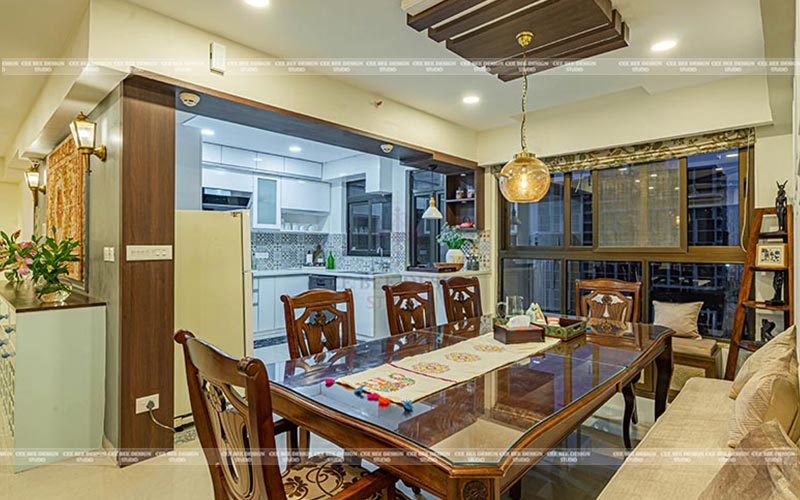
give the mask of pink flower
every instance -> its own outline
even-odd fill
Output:
[[[24,249],[29,247],[32,246],[32,242],[28,242],[30,241],[26,242],[20,243],[20,249]]]
[[[16,240],[20,236],[21,232],[21,230],[17,230],[16,232],[12,234],[11,238],[12,240]]]
[[[33,260],[29,258],[22,258],[18,253],[15,255],[16,263],[12,267],[12,269],[17,271],[20,276],[24,276],[28,274],[30,270],[28,266],[32,264]]]

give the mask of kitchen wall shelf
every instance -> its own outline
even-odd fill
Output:
[[[473,222],[476,226],[472,228],[463,228],[462,231],[475,231],[484,229],[484,192],[485,188],[484,179],[485,174],[484,169],[480,168],[473,171],[446,175],[444,210],[445,220],[448,225],[457,226],[465,222]],[[465,192],[472,187],[476,194],[472,197],[457,198],[456,191],[461,190]]]

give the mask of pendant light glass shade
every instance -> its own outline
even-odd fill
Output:
[[[435,202],[435,198],[431,197],[429,206],[423,214],[421,219],[442,219],[443,217],[442,213],[437,209]]]
[[[507,163],[498,175],[499,187],[503,196],[511,203],[534,203],[540,201],[549,191],[551,180],[549,169],[545,163],[540,160],[532,153],[528,152],[527,145],[527,102],[528,86],[527,63],[527,48],[534,38],[533,32],[523,32],[517,35],[517,41],[523,49],[523,84],[522,107],[521,142],[522,151],[515,155],[514,159]]]
[[[523,152],[517,154],[514,159],[505,165],[498,176],[500,191],[509,202],[516,203],[526,203],[539,202],[548,192],[552,181],[548,167],[532,153]]]

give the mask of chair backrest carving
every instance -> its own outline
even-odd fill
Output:
[[[419,283],[413,282],[402,282],[394,285],[384,285],[383,289],[385,293],[390,334],[395,335],[412,331],[418,329],[429,328],[436,325],[432,282]]]
[[[592,280],[576,280],[576,307],[578,315],[592,318],[607,319],[615,321],[636,322],[640,321],[641,291],[641,282],[628,282],[612,279],[603,278]]]
[[[326,290],[312,290],[293,297],[282,295],[281,300],[284,304],[284,310],[290,356],[294,359],[319,353],[326,349],[331,350],[356,344],[353,295],[351,290],[347,289],[341,292]],[[345,305],[343,310],[336,306]],[[297,310],[303,310],[298,317]]]
[[[179,330],[174,339],[183,349],[191,405],[197,431],[210,471],[216,499],[256,500],[265,498],[286,499],[279,466],[275,453],[275,437],[268,376],[264,363],[252,358],[234,359],[209,344],[195,338],[191,332]]]
[[[444,305],[448,323],[449,323],[482,316],[480,285],[479,279],[475,277],[454,277],[449,279],[440,281],[443,291],[443,295]]]

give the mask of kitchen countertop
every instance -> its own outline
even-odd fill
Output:
[[[345,270],[330,270],[323,268],[317,268],[306,267],[295,269],[255,271],[251,272],[254,278],[279,277],[284,276],[313,275],[332,276],[354,279],[362,279],[366,280],[392,278],[409,277],[417,277],[444,278],[460,276],[475,276],[488,275],[492,272],[488,270],[474,271],[464,271],[445,273],[421,272],[414,271],[392,272],[372,274],[367,274]]]

